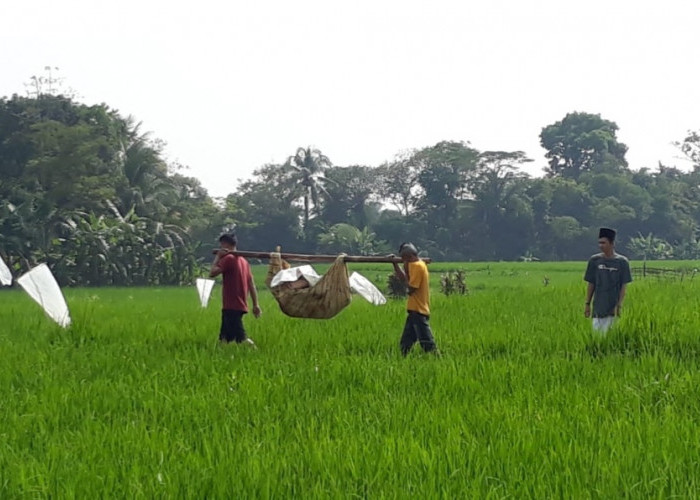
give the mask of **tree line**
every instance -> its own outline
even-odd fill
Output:
[[[234,229],[246,249],[272,250],[279,244],[287,251],[367,254],[392,252],[401,241],[410,240],[431,257],[442,260],[581,260],[591,255],[599,225],[613,226],[621,232],[620,249],[631,257],[697,259],[700,254],[700,135],[695,131],[678,141],[678,148],[694,165],[688,172],[660,164],[654,169],[631,169],[625,158],[627,147],[617,139],[617,124],[592,113],[568,113],[562,120],[544,127],[539,136],[548,161],[544,177],[531,177],[522,168],[532,161],[521,151],[480,151],[466,142],[446,142],[406,152],[379,166],[337,166],[317,148],[301,147],[283,163],[264,165],[223,199],[213,199],[195,178],[184,176],[181,166],[165,161],[161,142],[142,131],[139,123],[103,105],[87,106],[65,96],[39,92],[29,97],[0,98],[0,256],[18,272],[47,261],[62,285],[137,285],[189,283],[197,275],[221,231]]]
[[[676,145],[694,164],[690,173],[660,163],[656,169],[631,169],[625,158],[627,147],[617,139],[617,124],[590,113],[569,113],[562,120],[544,127],[539,137],[548,161],[543,177],[531,177],[522,168],[532,160],[520,151],[479,151],[466,142],[441,142],[433,146],[407,152],[380,166],[335,166],[318,149],[300,148],[285,164],[265,165],[226,199],[226,208],[247,245],[268,249],[279,243],[291,250],[366,253],[393,252],[398,242],[410,239],[433,258],[452,261],[475,260],[575,260],[588,258],[594,249],[599,225],[615,227],[621,233],[620,249],[633,257],[695,259],[700,255],[700,136],[694,131]]]

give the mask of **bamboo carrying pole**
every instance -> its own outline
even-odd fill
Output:
[[[288,261],[313,262],[335,262],[337,255],[312,255],[285,253],[280,253],[281,258]],[[402,263],[402,259],[398,257],[382,256],[351,256],[345,255],[344,262],[361,263]],[[234,255],[248,258],[269,259],[272,252],[264,252],[242,251],[236,250],[229,252]],[[422,258],[421,260],[427,263],[431,263],[431,258]],[[219,249],[214,249],[211,254],[216,254]]]

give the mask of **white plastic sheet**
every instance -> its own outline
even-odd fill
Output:
[[[198,278],[196,281],[196,289],[197,289],[201,305],[204,308],[206,308],[215,282],[215,280],[209,279]]]
[[[53,275],[46,264],[41,264],[17,279],[18,284],[28,293],[28,295],[42,307],[47,315],[61,326],[65,328],[71,324],[71,320],[68,308],[66,302],[58,284]]]
[[[352,291],[360,295],[374,305],[381,305],[386,304],[387,300],[376,286],[368,279],[357,272],[353,272],[349,277],[349,281]]]
[[[0,256],[0,284],[6,286],[10,286],[12,283],[12,275],[8,267]]]
[[[289,282],[293,282],[303,277],[309,282],[311,286],[314,286],[321,278],[310,265],[306,265],[302,266],[294,267],[279,271],[273,278],[270,286],[273,287],[277,286],[282,283]]]

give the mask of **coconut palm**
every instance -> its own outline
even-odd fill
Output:
[[[129,211],[133,206],[139,215],[153,218],[161,216],[166,212],[167,200],[172,197],[173,188],[168,180],[166,163],[161,157],[159,144],[150,137],[150,133],[141,133],[141,122],[137,123],[132,117],[128,117],[123,124],[123,137],[121,148],[122,170],[127,183],[120,191],[120,208],[124,211]]]
[[[330,182],[324,175],[327,170],[332,167],[332,163],[328,157],[322,154],[320,150],[309,147],[305,148],[300,147],[294,156],[290,156],[286,163],[287,167],[293,169],[296,174],[296,178],[303,188],[304,192],[303,196],[304,206],[304,227],[307,228],[311,213],[311,204],[313,204],[313,211],[318,215],[320,208],[320,194],[327,194],[325,187],[326,183]]]

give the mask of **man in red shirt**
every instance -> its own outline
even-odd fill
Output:
[[[241,343],[245,342],[255,348],[253,340],[247,336],[243,325],[242,316],[248,312],[247,298],[250,293],[253,303],[253,312],[256,319],[262,314],[259,306],[257,291],[248,262],[242,257],[235,256],[231,252],[236,251],[237,239],[234,234],[223,234],[219,239],[221,248],[217,253],[211,266],[210,277],[215,277],[221,274],[223,278],[223,287],[222,296],[223,302],[221,327],[219,340],[224,343],[232,342]]]

